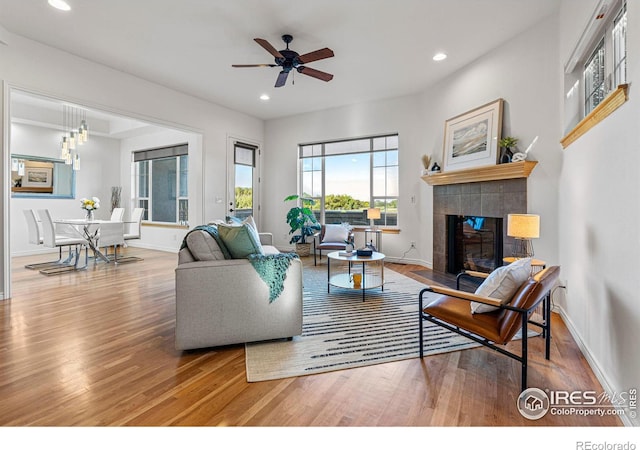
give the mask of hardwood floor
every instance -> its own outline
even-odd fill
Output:
[[[16,426],[336,426],[621,426],[620,420],[613,417],[554,416],[550,414],[535,422],[521,417],[515,406],[519,390],[519,368],[517,362],[484,348],[480,348],[324,374],[255,383],[245,381],[244,345],[184,352],[174,350],[174,271],[178,255],[129,247],[126,253],[144,258],[140,263],[91,267],[86,271],[49,276],[23,268],[26,263],[47,260],[47,256],[13,258],[12,299],[0,303],[0,426]],[[560,318],[555,315],[551,361],[544,360],[541,339],[531,339],[530,386],[554,389],[603,391]],[[429,284],[422,267],[391,264],[387,267]],[[312,258],[306,258],[305,264],[313,264]],[[434,276],[438,282],[450,281]]]

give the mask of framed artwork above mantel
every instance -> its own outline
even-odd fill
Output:
[[[503,103],[503,99],[498,99],[494,101],[452,118],[445,122],[443,163],[442,172],[493,165],[497,164],[499,143],[501,136]]]

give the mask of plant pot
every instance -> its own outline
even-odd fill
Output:
[[[295,246],[295,251],[300,257],[305,256],[309,256],[311,252],[310,250],[311,248],[311,243],[296,243]]]
[[[500,158],[500,164],[510,163],[512,159],[513,153],[510,147],[504,147],[502,150]]]

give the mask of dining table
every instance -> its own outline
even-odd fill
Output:
[[[56,219],[52,221],[58,225],[66,225],[78,235],[85,239],[89,248],[93,252],[94,258],[94,264],[101,260],[107,263],[113,262],[100,250],[98,242],[100,226],[104,223],[114,223],[114,221],[97,219]],[[124,225],[125,222],[118,222]]]

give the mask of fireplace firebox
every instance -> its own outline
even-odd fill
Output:
[[[489,273],[502,265],[503,251],[503,218],[454,215],[447,215],[447,233],[448,259],[447,272],[457,274],[464,270],[470,270]]]

